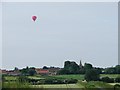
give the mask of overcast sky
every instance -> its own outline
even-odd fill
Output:
[[[43,3],[42,2],[36,3],[32,3],[34,2],[28,3],[14,3],[10,2],[12,3],[3,3],[3,8],[2,6],[3,14],[3,59],[2,68],[11,69],[15,67],[22,68],[28,66],[42,67],[46,65],[47,66],[54,66],[63,67],[64,63],[64,61],[68,60],[75,61],[79,64],[80,60],[82,60],[83,64],[86,62],[93,64],[94,66],[105,67],[114,66],[118,64],[118,10],[117,3],[82,3],[83,2],[76,3],[71,2],[64,3],[66,2],[60,3],[47,3],[49,2]],[[32,21],[31,17],[36,14],[37,18],[36,22]]]

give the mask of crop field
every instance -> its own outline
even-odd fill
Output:
[[[56,84],[42,85],[34,85],[31,87],[36,88],[69,88],[70,90],[73,88],[78,88],[82,90],[82,89],[86,88],[87,89],[92,88],[90,89],[95,88],[100,88],[105,90],[105,88],[109,88],[113,89],[113,86],[109,84],[101,82],[95,81],[94,82],[92,81],[90,82],[86,83],[88,82],[79,82],[76,84]],[[70,88],[71,88],[71,89],[70,89]]]
[[[79,86],[80,85],[74,84],[51,84],[53,85],[50,84],[48,85],[33,85],[34,89],[35,87],[38,88],[84,88]]]

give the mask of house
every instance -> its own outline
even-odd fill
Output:
[[[17,71],[11,70],[7,71],[9,70],[2,70],[2,74],[5,75],[6,75],[19,76],[21,74],[19,70]]]
[[[49,75],[49,70],[45,69],[37,69],[39,68],[35,69],[36,73],[42,75]]]
[[[44,75],[51,75],[49,76],[57,75],[57,72],[62,69],[59,68],[51,67],[47,69],[38,69],[40,68],[35,69],[37,74]]]
[[[8,73],[8,71],[6,70],[1,70],[1,71],[3,75],[7,75]]]
[[[8,71],[8,75],[17,76],[21,75],[20,71],[10,70],[12,71]]]
[[[49,75],[54,76],[52,75],[57,75],[58,71],[62,69],[58,68],[50,68],[48,69],[49,71]]]

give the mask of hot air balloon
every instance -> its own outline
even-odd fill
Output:
[[[37,16],[32,16],[32,20],[35,21],[37,18]]]

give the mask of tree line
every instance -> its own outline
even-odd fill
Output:
[[[93,69],[96,70],[97,73],[102,74],[120,74],[120,65],[117,65],[114,67],[103,68],[97,67],[93,67],[93,65],[89,63],[85,63],[84,66],[81,66],[76,63],[77,62],[71,61],[73,62],[69,61],[65,61],[64,64],[64,68],[59,71],[58,74],[85,74],[87,70]]]

